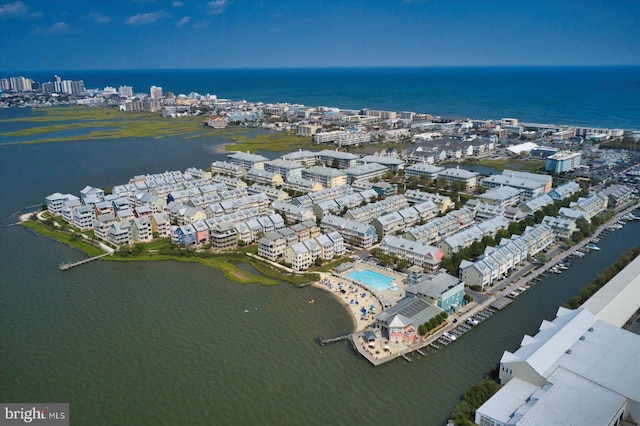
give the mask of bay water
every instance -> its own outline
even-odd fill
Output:
[[[524,334],[534,334],[543,319],[552,319],[558,307],[631,246],[640,244],[640,223],[632,223],[600,241],[601,250],[576,261],[569,271],[550,278],[521,295],[512,305],[445,349],[408,363],[402,359],[375,369],[354,354],[346,344],[319,347],[312,339],[316,336],[330,337],[351,331],[352,322],[345,309],[331,295],[314,288],[297,289],[285,283],[276,286],[240,285],[226,280],[220,272],[199,265],[170,262],[127,263],[98,261],[61,273],[57,264],[86,257],[82,253],[19,227],[0,228],[0,400],[6,402],[70,402],[72,424],[104,425],[249,424],[363,424],[442,425],[464,391],[497,364],[503,351],[516,349]],[[123,183],[136,174],[209,166],[212,160],[225,158],[216,149],[223,141],[216,138],[184,139],[174,137],[162,139],[125,139],[0,146],[0,215],[1,219],[22,207],[43,202],[45,197],[55,191],[77,193],[86,185],[102,187]],[[1,118],[30,113],[29,109],[1,111]]]

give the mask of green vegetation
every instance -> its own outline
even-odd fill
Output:
[[[46,143],[78,140],[146,137],[163,138],[169,136],[178,136],[203,137],[211,134],[201,127],[202,117],[185,117],[173,119],[164,118],[158,113],[134,112],[127,113],[121,112],[116,108],[90,108],[78,106],[66,106],[68,107],[41,108],[28,117],[1,120],[2,122],[17,121],[43,124],[36,127],[10,132],[3,133],[3,136],[14,137],[34,137],[34,139],[15,143],[20,144]],[[54,136],[46,138],[47,133],[79,129],[87,129],[87,132],[71,136],[58,137]]]
[[[23,222],[22,225],[41,235],[51,238],[86,253],[88,256],[93,257],[104,253],[104,251],[83,238],[79,233],[69,230],[57,229],[53,229],[35,220],[28,220],[30,221]]]
[[[418,328],[418,333],[423,336],[427,334],[431,331],[437,328],[441,324],[445,321],[448,316],[446,312],[441,312],[436,316],[432,318],[428,321],[422,324]]]
[[[454,409],[451,414],[450,418],[456,426],[471,426],[475,424],[474,419],[476,410],[494,394],[495,394],[499,387],[498,383],[491,378],[485,378],[465,392],[462,400]]]
[[[619,272],[637,257],[640,255],[640,246],[635,246],[623,254],[620,259],[596,276],[592,283],[582,288],[579,293],[565,304],[566,308],[575,309],[579,307],[595,293],[615,276]]]
[[[193,250],[172,245],[169,238],[165,238],[146,243],[137,243],[132,246],[118,250],[111,256],[103,258],[103,260],[114,261],[153,261],[170,260],[197,263],[223,271],[227,279],[243,284],[275,285],[281,280],[297,285],[319,280],[319,275],[312,273],[299,275],[287,273],[273,267],[265,262],[246,255],[254,250],[247,246],[237,252],[219,254],[204,250]],[[22,223],[22,225],[38,233],[78,249],[92,257],[104,253],[104,251],[92,244],[91,240],[88,240],[67,225],[61,226],[56,219],[50,218],[45,221],[30,220]],[[250,273],[240,268],[241,264],[249,265],[261,274]]]
[[[226,151],[244,151],[255,152],[259,150],[270,151],[293,151],[299,148],[308,149],[313,147],[313,143],[310,138],[298,136],[293,132],[271,132],[267,133],[257,134],[251,137],[236,134],[229,137],[236,142],[225,146]]]

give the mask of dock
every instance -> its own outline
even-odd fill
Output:
[[[65,271],[78,266],[88,263],[106,256],[112,254],[108,252],[97,256],[86,259],[80,261],[74,262],[63,263],[58,266],[61,271]]]
[[[350,339],[352,335],[350,334],[346,334],[348,335],[338,336],[333,338],[325,339],[321,337],[316,337],[315,341],[322,346],[332,344],[341,341]]]

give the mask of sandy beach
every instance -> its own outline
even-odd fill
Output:
[[[362,286],[357,285],[340,278],[327,273],[320,273],[321,277],[320,281],[313,284],[314,287],[320,288],[331,293],[343,303],[347,308],[351,312],[354,324],[354,331],[362,331],[370,325],[374,323],[376,315],[382,312],[382,306],[378,299],[368,290]],[[361,312],[364,307],[367,311],[366,316]],[[374,310],[370,309],[373,304]]]

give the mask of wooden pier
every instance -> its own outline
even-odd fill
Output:
[[[61,271],[65,271],[77,266],[79,266],[101,258],[108,255],[113,254],[108,252],[100,255],[79,261],[75,262],[63,263],[58,266]]]
[[[339,342],[340,341],[351,339],[352,334],[346,334],[348,335],[338,336],[333,338],[325,339],[321,337],[316,337],[316,341],[322,346]]]

